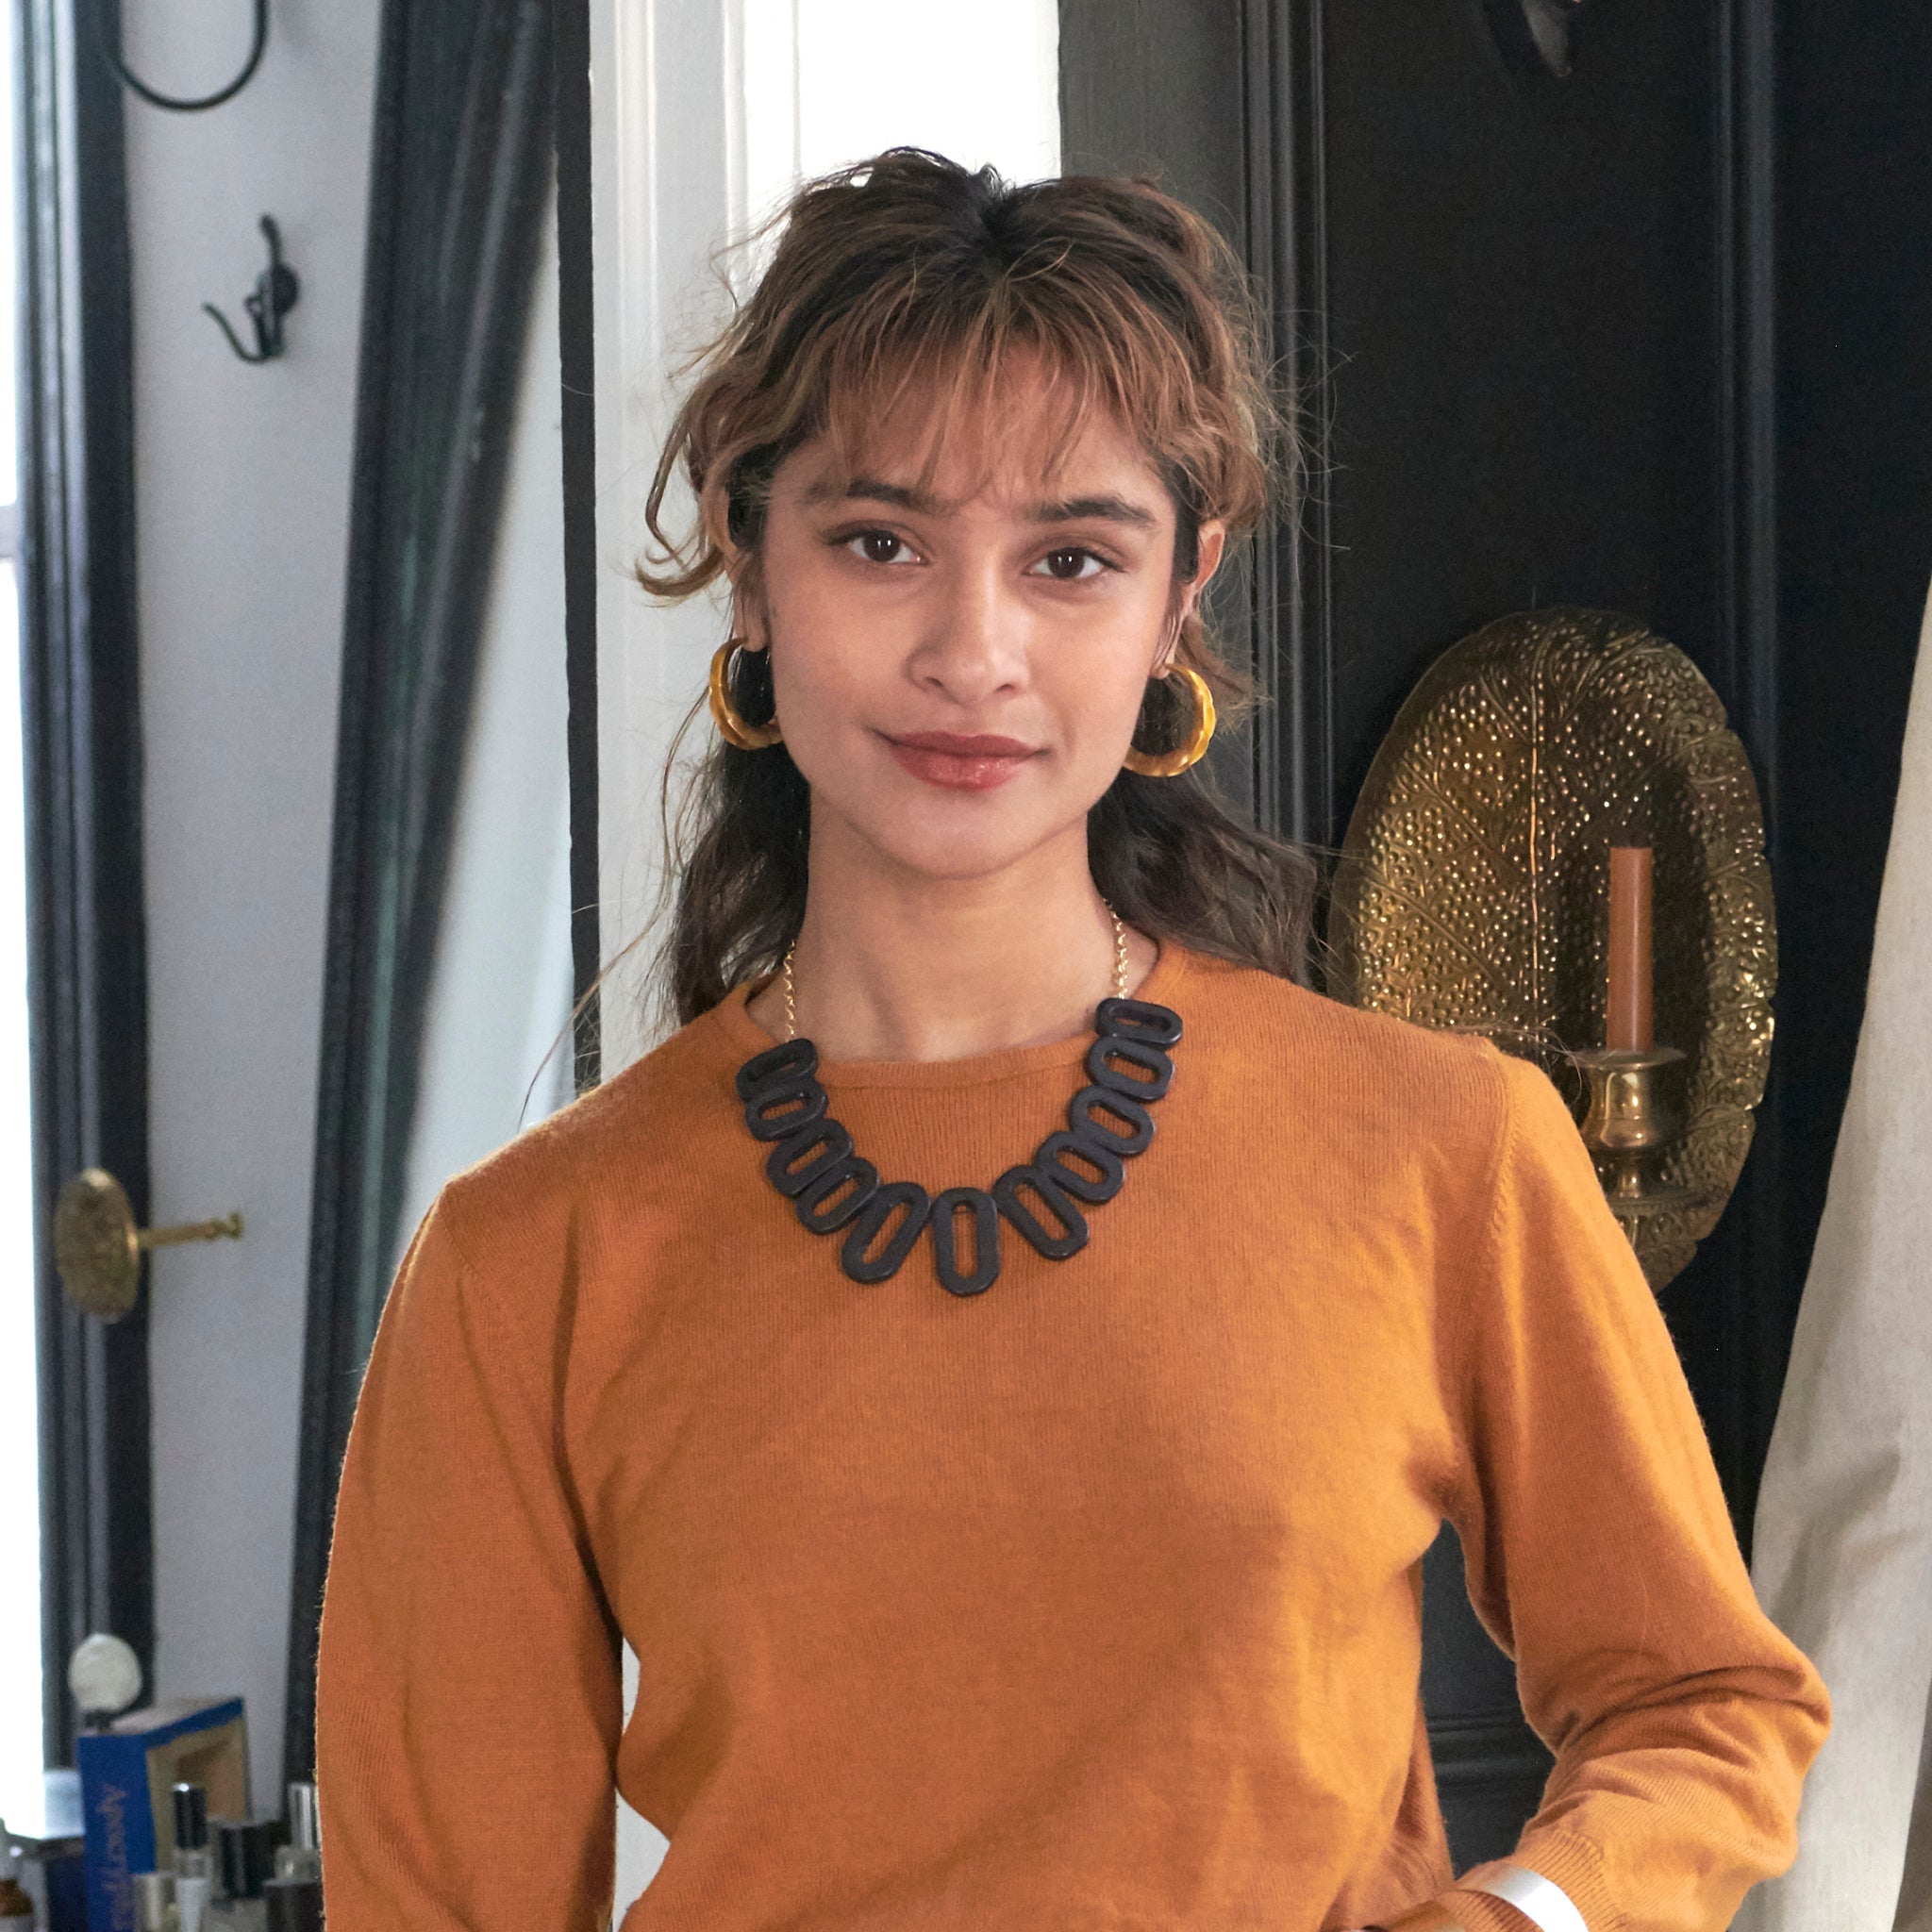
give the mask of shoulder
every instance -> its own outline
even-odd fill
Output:
[[[1482,1034],[1425,1026],[1395,1014],[1356,1007],[1268,973],[1190,951],[1174,994],[1186,1026],[1182,1050],[1201,1074],[1195,1089],[1227,1129],[1303,1176],[1304,1184],[1346,1186],[1357,1199],[1384,1200],[1383,1186],[1476,1234],[1488,1228],[1522,1176],[1550,1174],[1580,1198],[1594,1187],[1592,1165],[1564,1095],[1538,1064],[1506,1052]]]
[[[1512,1103],[1513,1085],[1525,1074],[1560,1100],[1538,1068],[1507,1056],[1483,1035],[1427,1027],[1391,1013],[1351,1006],[1319,991],[1259,970],[1191,950],[1185,960],[1190,1029],[1219,1083],[1259,1082],[1272,1089],[1291,1088],[1334,1122],[1397,1122],[1413,1136],[1457,1140],[1469,1157],[1500,1145]]]
[[[522,1256],[550,1262],[586,1223],[648,1218],[657,1196],[685,1172],[696,1140],[724,1121],[736,1124],[736,1107],[721,1108],[741,1057],[708,1012],[689,1023],[631,1064],[444,1183],[432,1210],[454,1245],[474,1269],[496,1268]]]

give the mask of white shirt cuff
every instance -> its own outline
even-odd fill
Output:
[[[1478,1865],[1454,1881],[1456,1888],[1482,1891],[1500,1898],[1526,1914],[1542,1932],[1590,1932],[1585,1920],[1566,1892],[1553,1881],[1525,1867],[1507,1861],[1497,1860]]]

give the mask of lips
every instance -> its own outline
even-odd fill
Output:
[[[1036,753],[1036,748],[1011,738],[991,734],[961,734],[940,731],[921,731],[885,736],[891,752],[904,770],[928,783],[956,790],[989,790],[1007,781]]]

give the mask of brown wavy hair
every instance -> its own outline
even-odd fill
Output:
[[[693,377],[658,461],[645,515],[656,551],[636,565],[637,581],[661,600],[688,597],[736,567],[733,597],[755,608],[761,591],[758,542],[774,472],[791,451],[823,435],[850,470],[873,427],[914,384],[940,399],[921,481],[929,486],[948,425],[959,412],[1001,409],[1000,375],[1016,350],[1039,357],[1059,413],[1046,446],[1065,451],[1092,408],[1106,408],[1150,457],[1176,508],[1173,607],[1198,566],[1199,524],[1224,519],[1232,543],[1258,524],[1293,453],[1271,391],[1257,308],[1238,258],[1207,222],[1147,176],[1071,175],[1015,185],[923,149],[901,146],[803,184],[753,242],[778,230],[768,266],[724,326],[678,373]],[[1199,765],[1172,779],[1121,773],[1089,814],[1089,860],[1097,887],[1132,926],[1306,984],[1318,869],[1308,852],[1246,824]],[[673,751],[664,782],[675,911],[657,968],[679,1024],[713,1007],[741,980],[775,972],[803,923],[808,883],[809,789],[782,743],[748,753],[716,741],[672,811]],[[1208,679],[1226,718],[1253,704],[1251,686],[1214,649],[1196,608],[1180,627],[1174,656]],[[1135,741],[1165,747],[1187,728],[1178,679],[1150,679]],[[738,654],[734,701],[748,719],[772,715],[769,652]],[[666,492],[681,464],[698,508],[694,529],[675,538],[662,525]]]

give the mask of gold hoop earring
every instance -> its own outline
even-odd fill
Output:
[[[1216,727],[1216,711],[1212,693],[1205,679],[1191,668],[1184,665],[1174,668],[1190,685],[1197,715],[1192,731],[1181,746],[1166,753],[1145,753],[1130,747],[1124,759],[1124,768],[1145,776],[1163,778],[1174,776],[1194,765],[1206,752]]]
[[[730,744],[741,750],[757,750],[781,742],[783,734],[775,717],[766,724],[752,724],[736,710],[728,692],[728,671],[735,654],[743,644],[743,638],[733,636],[721,644],[711,659],[708,683],[709,708],[721,736]]]

